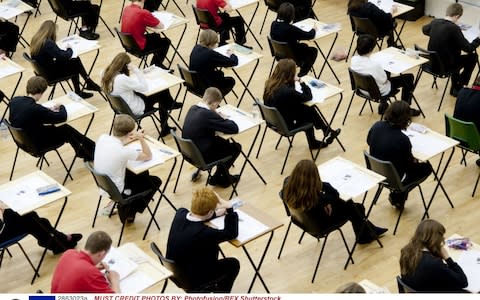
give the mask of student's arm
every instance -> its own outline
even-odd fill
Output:
[[[437,264],[432,272],[437,275],[440,281],[439,286],[449,287],[450,290],[459,290],[467,287],[468,283],[467,278],[462,269],[449,255],[447,250],[442,246],[440,255],[446,264]]]
[[[152,159],[152,155],[151,150],[144,138],[144,133],[143,129],[136,132],[136,137],[140,142],[142,150],[142,152],[138,155],[136,160],[139,161],[147,161]]]
[[[219,67],[230,67],[238,65],[238,57],[230,51],[229,53],[228,50],[226,54],[230,56],[225,56],[211,49],[210,50],[209,57],[208,59],[212,66]]]
[[[388,30],[393,28],[393,20],[392,15],[391,13],[387,13],[372,3],[366,3],[369,7],[372,19],[380,21],[378,23],[383,25],[384,26],[388,26]]]
[[[51,109],[43,106],[39,104],[38,104],[36,105],[35,106],[35,115],[38,120],[43,124],[55,124],[65,122],[67,118],[67,112],[64,106],[63,105],[57,106]]]
[[[227,0],[213,0],[220,11],[227,12],[228,12],[232,11],[232,8],[230,4]]]
[[[148,89],[148,84],[142,71],[138,69],[139,68],[130,63],[127,67],[130,71],[136,75],[136,78],[132,78],[123,74],[120,74],[116,76],[120,76],[115,82],[114,80],[114,84],[119,84],[120,89],[124,88],[125,89],[141,93],[145,93]]]
[[[155,17],[152,13],[146,10],[142,10],[143,18],[143,19],[145,26],[150,27],[161,29],[165,28],[164,27],[160,20]]]
[[[50,40],[46,40],[43,47],[44,47],[45,51],[52,57],[56,58],[58,60],[68,60],[72,57],[73,53],[73,51],[70,47],[65,50],[60,49],[54,41]]]
[[[207,121],[208,127],[216,131],[217,131],[228,134],[233,134],[238,133],[239,129],[237,124],[233,121],[228,119],[225,119],[216,112],[212,112],[208,114]]]
[[[452,44],[456,44],[460,46],[461,49],[465,52],[470,53],[474,51],[480,44],[480,38],[476,38],[470,43],[464,36],[459,26],[455,26],[454,29],[455,31],[453,35],[456,39],[452,41]]]
[[[289,28],[289,34],[298,41],[299,40],[310,40],[314,38],[315,37],[317,28],[316,27],[311,29],[310,31],[305,31],[293,25],[290,25]]]

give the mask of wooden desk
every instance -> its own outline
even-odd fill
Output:
[[[391,292],[385,287],[381,287],[371,281],[367,279],[364,279],[357,284],[361,285],[364,288],[367,294],[388,294]]]
[[[167,90],[172,87],[182,84],[184,80],[176,76],[169,73],[165,70],[159,67],[155,66],[151,66],[143,70],[143,73],[148,85],[148,90],[142,94],[146,96],[150,96],[165,90]],[[135,73],[130,76],[135,77]]]
[[[363,203],[369,190],[377,186],[377,190],[365,216],[364,223],[361,228],[360,233],[369,226],[368,221],[370,214],[380,195],[383,187],[380,183],[386,179],[385,177],[365,168],[346,159],[338,156],[318,166],[318,168],[322,181],[329,182],[339,193],[341,198],[345,200],[351,199],[361,195],[361,194],[365,194]],[[355,241],[344,267],[345,270],[351,260],[353,264],[353,254],[357,244],[357,241]],[[377,242],[382,248],[383,246],[377,236]]]
[[[20,15],[32,11],[34,8],[22,1],[18,0],[10,0],[0,4],[0,18],[5,18],[3,19],[9,20],[15,18],[15,19]],[[19,32],[19,42],[24,46],[30,46],[27,40],[23,37],[23,33],[27,24],[31,14],[29,13],[22,27]]]
[[[22,78],[25,68],[12,61],[12,60],[6,57],[2,59],[0,59],[0,80],[17,74],[19,75],[19,77],[10,97],[12,99],[15,94],[17,89]],[[6,105],[7,106],[2,116],[2,120],[4,118],[8,110],[9,106],[9,100],[11,99],[4,99],[3,101]]]
[[[267,293],[269,293],[269,290],[264,281],[260,273],[260,270],[273,236],[275,230],[283,225],[283,222],[278,221],[249,203],[246,203],[236,211],[239,213],[239,236],[241,236],[241,241],[237,238],[228,242],[238,248],[242,248],[244,251],[252,266],[255,271],[255,274],[248,289],[248,293],[250,293],[252,289],[257,277],[259,278]],[[265,234],[271,233],[258,264],[255,264],[246,248],[246,244],[257,239],[262,236],[267,235]],[[224,224],[224,217],[220,217],[211,221],[214,227],[223,228]]]
[[[259,4],[259,0],[228,0],[227,3],[230,4],[231,8],[236,11],[238,15],[242,18],[243,21],[246,26],[246,29],[245,34],[250,33],[254,39],[261,50],[263,50],[263,48],[254,34],[251,29],[251,25],[258,9]],[[251,17],[247,24],[244,17],[240,14],[240,9],[256,4],[253,14],[251,14]]]
[[[236,76],[243,85],[244,89],[240,98],[238,102],[237,107],[239,107],[242,100],[247,91],[254,101],[256,97],[252,93],[248,87],[254,75],[259,63],[260,59],[263,55],[250,50],[239,45],[234,43],[230,43],[214,49],[217,52],[225,56],[227,56],[226,54],[229,49],[238,57],[238,64],[232,68],[232,70]],[[235,70],[246,66],[254,62],[256,63],[246,83],[245,83]],[[246,50],[245,52],[238,49]],[[245,53],[248,51],[249,53]]]
[[[66,50],[68,46],[73,50],[72,58],[74,58],[87,54],[91,52],[96,51],[95,56],[89,69],[87,74],[90,75],[99,55],[99,52],[101,47],[97,41],[88,40],[84,38],[77,35],[72,35],[62,39],[57,42],[58,47],[64,50]]]
[[[42,171],[38,170],[29,174],[0,185],[0,200],[17,212],[22,215],[64,198],[64,201],[53,227],[56,229],[67,203],[68,197],[71,193],[69,190],[61,185],[55,180]],[[50,184],[56,184],[60,187],[59,191],[50,194],[39,196],[36,190],[38,188]],[[45,247],[31,282],[32,285],[39,274],[40,269],[47,251]],[[53,242],[53,239],[57,239],[57,236],[51,236],[49,243]],[[39,221],[38,225],[43,227],[42,223]]]
[[[446,247],[447,250],[452,259],[458,263],[466,275],[468,282],[468,286],[464,289],[472,293],[480,293],[480,282],[479,278],[480,268],[479,262],[480,258],[480,245],[472,241],[472,247],[467,250],[463,250]],[[446,240],[462,238],[462,236],[455,233]]]
[[[333,24],[327,24],[319,21],[312,18],[309,18],[295,23],[293,25],[305,31],[309,31],[315,27],[317,28],[315,37],[311,40],[319,51],[322,56],[324,60],[322,66],[318,75],[314,74],[316,78],[320,78],[326,64],[340,85],[340,81],[333,69],[328,61],[328,57],[329,57],[333,48],[338,37],[338,32],[341,31],[341,27],[339,23]],[[326,55],[324,53],[318,43],[318,40],[332,35],[334,35],[334,38],[330,47]]]

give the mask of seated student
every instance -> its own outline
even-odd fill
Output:
[[[84,250],[69,250],[64,253],[58,262],[53,275],[51,283],[51,293],[120,293],[120,277],[118,271],[110,270],[108,264],[102,262],[111,248],[112,242],[111,237],[105,231],[97,231],[90,234],[85,245]],[[103,274],[101,270],[107,271]]]
[[[376,122],[369,131],[367,138],[367,142],[370,148],[370,155],[378,159],[392,162],[396,170],[404,185],[408,184],[428,175],[432,172],[432,167],[429,162],[419,162],[413,157],[412,150],[412,145],[408,137],[401,131],[407,128],[410,123],[409,105],[403,101],[394,101],[387,109],[384,116],[384,120]],[[402,208],[408,196],[408,193],[400,192],[391,192],[389,198],[390,203],[397,208]]]
[[[101,89],[88,75],[79,57],[73,58],[73,51],[68,45],[66,50],[60,49],[56,43],[57,25],[52,21],[48,20],[43,22],[39,29],[32,39],[30,46],[31,57],[46,71],[48,76],[52,78],[74,75],[72,79],[75,92],[81,97],[85,99],[93,96],[93,93],[84,92],[81,88],[79,77],[81,75],[86,84],[85,89],[97,91],[101,91]]]
[[[82,1],[74,0],[59,0],[64,5],[66,10],[68,14],[82,14],[82,26],[79,35],[84,38],[90,40],[96,40],[99,38],[99,34],[95,33],[96,27],[97,27],[100,13],[100,6],[96,4],[92,4],[90,0],[80,0]]]
[[[294,20],[292,21],[296,22],[309,18],[314,18],[314,14],[312,6],[312,1],[310,0],[291,0],[287,2],[289,2],[294,6],[295,12]]]
[[[295,76],[296,68],[295,62],[290,59],[282,59],[277,64],[270,78],[266,80],[263,98],[265,104],[277,108],[285,120],[289,128],[292,129],[305,123],[313,123],[315,128],[322,130],[326,138],[325,143],[316,139],[314,129],[310,128],[305,132],[310,149],[317,149],[326,147],[333,142],[336,137],[340,134],[341,129],[334,130],[327,124],[313,107],[302,104],[312,99],[312,94],[310,89],[306,83],[301,82],[299,78]],[[300,82],[301,89],[301,93],[295,89],[295,81]]]
[[[143,130],[135,130],[136,124],[131,116],[120,114],[115,117],[113,125],[113,135],[102,134],[99,138],[95,149],[94,162],[94,167],[96,171],[102,174],[108,175],[121,193],[126,197],[148,190],[151,190],[144,198],[136,199],[133,203],[122,205],[118,205],[118,212],[121,222],[125,222],[133,223],[137,212],[143,212],[161,184],[161,180],[156,176],[150,176],[148,171],[139,174],[135,174],[126,168],[128,160],[145,161],[152,159],[152,153],[147,143],[144,139],[144,134]],[[140,141],[141,151],[125,146],[136,140]]]
[[[371,20],[373,24],[376,28],[380,37],[388,36],[387,41],[387,47],[400,47],[395,44],[394,33],[394,28],[396,27],[396,23],[392,17],[392,14],[396,12],[397,7],[394,5],[392,5],[392,11],[389,13],[384,12],[383,10],[373,3],[367,0],[349,0],[348,5],[347,13],[351,16],[362,18],[367,18]]]
[[[218,68],[236,66],[238,63],[238,57],[230,50],[227,51],[227,57],[213,50],[214,48],[218,46],[218,36],[216,32],[210,29],[206,29],[201,32],[199,39],[199,43],[193,49],[190,56],[190,70],[198,72],[200,76],[205,83],[207,87],[216,87],[221,91],[223,96],[227,95],[233,88],[235,84],[234,78],[230,77],[225,77],[223,72]]]
[[[220,243],[233,239],[238,236],[238,216],[232,207],[232,202],[221,199],[212,189],[205,187],[197,190],[193,193],[190,213],[186,208],[178,209],[173,220],[168,237],[166,257],[174,261],[190,280],[194,284],[190,291],[201,292],[214,292],[229,293],[238,274],[240,268],[239,261],[235,258],[228,258],[218,259]],[[204,224],[210,220],[221,215],[225,215],[225,224],[223,229],[216,229]]]
[[[467,88],[465,87],[460,90],[458,94],[453,115],[453,117],[463,121],[473,122],[477,128],[480,133],[480,76],[477,77],[472,86],[472,88]],[[480,167],[480,159],[477,159],[476,164]]]
[[[171,127],[168,126],[168,110],[180,108],[183,104],[175,102],[168,89],[150,96],[143,95],[142,93],[148,91],[148,84],[142,72],[136,66],[132,64],[129,55],[123,52],[116,55],[105,71],[102,78],[102,88],[108,94],[122,97],[135,115],[141,115],[146,111],[152,110],[155,104],[158,104],[159,110],[159,115],[161,122],[161,129],[160,138],[170,134]],[[134,73],[136,77],[130,77],[130,72]]]
[[[475,38],[471,43],[466,39],[457,23],[460,18],[463,14],[463,6],[459,3],[451,3],[446,10],[446,17],[443,19],[435,19],[429,24],[423,26],[422,30],[424,34],[430,37],[428,45],[428,50],[437,52],[441,60],[448,71],[452,72],[452,82],[450,92],[451,95],[456,97],[460,89],[469,82],[472,73],[478,59],[475,49],[480,45],[480,38]],[[465,52],[462,56],[462,51]]]
[[[153,12],[159,10],[159,8],[162,2],[162,0],[145,0],[143,8],[151,12]]]
[[[55,229],[51,224],[48,219],[39,217],[35,211],[20,215],[0,200],[0,243],[3,243],[23,234],[31,234],[36,239],[39,246],[44,247],[50,250],[55,254],[61,253],[68,249],[76,247],[78,241],[82,240],[82,235],[77,233],[71,234],[65,234]]]
[[[467,278],[462,269],[458,264],[453,261],[445,247],[445,227],[440,223],[432,219],[427,219],[420,222],[413,236],[407,245],[401,249],[400,259],[401,279],[411,288],[419,292],[437,293],[454,292],[464,292],[463,288],[467,287],[468,283]]]
[[[277,11],[277,19],[272,23],[270,35],[273,40],[281,42],[287,42],[294,53],[296,58],[296,63],[300,68],[299,77],[302,77],[308,73],[314,64],[318,54],[318,50],[298,41],[303,40],[310,40],[314,38],[316,33],[317,28],[315,27],[307,32],[291,24],[295,17],[295,10],[293,4],[286,2],[281,4]]]
[[[93,155],[95,146],[94,142],[69,125],[65,124],[58,126],[51,125],[62,123],[67,120],[67,111],[63,105],[55,105],[50,108],[45,107],[37,103],[41,98],[48,86],[46,80],[38,75],[30,78],[27,82],[26,90],[27,96],[18,96],[13,98],[10,102],[10,113],[9,118],[10,122],[13,127],[21,128],[29,137],[34,145],[42,149],[55,146],[61,146],[66,142],[70,144],[78,157],[89,161],[93,160]]]
[[[217,135],[216,132],[221,132],[229,134],[233,134],[238,133],[238,126],[234,121],[226,119],[216,111],[222,99],[222,94],[217,88],[211,87],[206,89],[201,103],[191,106],[185,118],[182,134],[183,138],[191,139],[202,154],[207,164],[229,156],[232,158],[221,166],[217,166],[215,174],[210,177],[209,184],[216,186],[227,187],[234,183],[239,181],[240,175],[230,175],[228,171],[240,153],[241,151],[241,145],[235,142],[231,142]]]
[[[19,37],[19,27],[15,24],[4,19],[0,18],[0,54],[4,54],[9,57],[12,53],[16,51],[16,47],[18,43]]]
[[[375,80],[382,96],[387,96],[390,92],[402,87],[401,99],[410,105],[414,86],[413,82],[415,77],[410,73],[400,75],[395,77],[390,77],[384,70],[381,65],[370,58],[376,45],[374,37],[370,35],[360,35],[357,39],[357,55],[354,55],[351,60],[351,69],[355,72],[366,75],[371,75]],[[383,114],[388,105],[387,100],[381,102],[378,108],[378,113]],[[412,116],[416,116],[420,115],[420,111],[412,108],[409,109]]]
[[[163,68],[166,69],[163,63],[167,54],[171,43],[170,39],[163,37],[157,33],[145,33],[147,27],[152,27],[162,29],[163,25],[152,13],[145,9],[143,9],[145,0],[132,0],[130,5],[126,6],[124,9],[121,20],[121,31],[124,33],[130,33],[136,42],[139,48],[144,51],[155,51],[150,64],[154,64]]]
[[[289,209],[292,215],[301,220],[304,220],[313,225],[318,231],[309,233],[315,235],[347,220],[351,222],[358,243],[363,244],[370,243],[387,231],[386,228],[377,227],[368,220],[369,226],[364,226],[365,213],[365,209],[362,204],[356,203],[351,200],[345,201],[340,198],[338,191],[326,182],[322,182],[316,164],[311,160],[301,160],[295,167],[290,176],[285,178],[282,189],[280,193],[281,197]]]
[[[214,20],[217,26],[220,30],[220,46],[224,45],[229,38],[230,38],[229,31],[234,30],[234,39],[235,43],[251,48],[248,46],[244,45],[246,42],[246,35],[243,18],[240,16],[233,16],[233,17],[228,14],[232,9],[232,8],[228,0],[196,0],[196,7],[200,9],[207,9],[213,17]],[[207,27],[203,29],[209,29]]]

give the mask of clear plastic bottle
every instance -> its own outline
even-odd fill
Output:
[[[255,119],[260,119],[261,117],[260,110],[257,103],[255,101],[252,106],[252,117]]]
[[[5,140],[8,139],[9,133],[7,125],[2,121],[1,123],[0,121],[0,138],[1,140]]]

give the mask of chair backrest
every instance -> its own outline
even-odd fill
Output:
[[[206,9],[197,8],[196,6],[192,5],[192,10],[193,10],[197,25],[198,25],[203,29],[211,29],[218,32],[219,28],[217,26],[215,21],[211,13]]]
[[[136,56],[139,56],[142,51],[139,47],[132,35],[129,33],[119,31],[116,27],[114,28],[119,38],[123,48],[128,52]]]
[[[36,60],[32,58],[25,52],[23,52],[23,58],[31,64],[33,68],[35,75],[44,77],[47,81],[48,79],[47,73],[45,70]]]
[[[385,161],[375,158],[365,151],[364,152],[364,156],[367,168],[385,177],[386,177],[385,183],[389,185],[389,187],[395,190],[402,191],[404,190],[404,187],[400,177],[394,165],[389,161]]]
[[[368,97],[375,101],[379,101],[382,97],[377,84],[373,76],[369,75],[361,74],[354,71],[350,68],[348,68],[351,82],[352,88],[356,92]]]
[[[274,12],[277,12],[278,9],[281,4],[286,1],[280,0],[264,0],[264,2],[268,9]]]
[[[429,60],[429,61],[422,65],[422,68],[427,68],[427,70],[425,70],[440,76],[445,76],[449,75],[449,73],[443,61],[440,57],[438,53],[435,51],[431,51],[421,47],[416,44],[415,43],[414,48],[415,50],[419,51],[419,56],[423,57]]]
[[[37,157],[41,155],[40,150],[33,142],[29,135],[23,130],[23,129],[12,126],[5,118],[3,121],[6,125],[7,126],[14,141],[17,146],[24,151],[35,157]]]
[[[25,233],[18,235],[6,241],[0,243],[0,251],[4,250],[13,245],[20,242],[20,241],[28,235],[30,234],[28,233]]]
[[[58,0],[48,0],[49,3],[52,9],[57,16],[67,21],[68,21],[70,17],[65,6],[63,5],[62,1]]]
[[[188,91],[192,93],[201,98],[207,88],[206,84],[204,82],[201,77],[196,71],[192,71],[178,64],[177,65],[181,77],[184,81],[184,84]]]
[[[85,165],[92,175],[93,176],[97,186],[107,193],[109,194],[111,200],[121,203],[123,202],[123,198],[120,192],[117,187],[108,175],[102,174],[98,172],[94,169],[93,162],[89,161],[85,161]]]
[[[480,134],[476,126],[473,122],[468,122],[457,119],[452,116],[448,114],[445,114],[445,121],[446,135],[460,142],[461,146],[470,150],[471,151],[476,152],[480,151]]]
[[[377,28],[369,18],[363,18],[354,16],[350,16],[352,20],[354,25],[354,29],[357,34],[368,34],[374,36],[375,38],[379,38],[379,34]]]
[[[181,153],[184,159],[196,167],[203,170],[207,169],[207,165],[200,151],[196,145],[195,145],[191,139],[186,139],[178,136],[175,130],[171,130],[171,133],[175,140],[177,147]]]
[[[258,99],[254,99],[260,109],[261,114],[266,123],[268,127],[282,135],[289,135],[290,131],[282,115],[276,108],[268,106],[262,103]]]
[[[109,94],[107,94],[107,98],[110,105],[115,114],[126,114],[131,116],[132,118],[137,119],[137,116],[133,113],[131,109],[121,96],[117,96]]]
[[[291,48],[287,42],[282,42],[274,40],[269,36],[267,36],[270,49],[272,55],[277,61],[281,59],[288,58],[296,60],[295,59],[295,55],[292,48]]]
[[[417,291],[410,287],[402,280],[400,276],[398,276],[396,277],[398,289],[399,293],[416,293]]]

